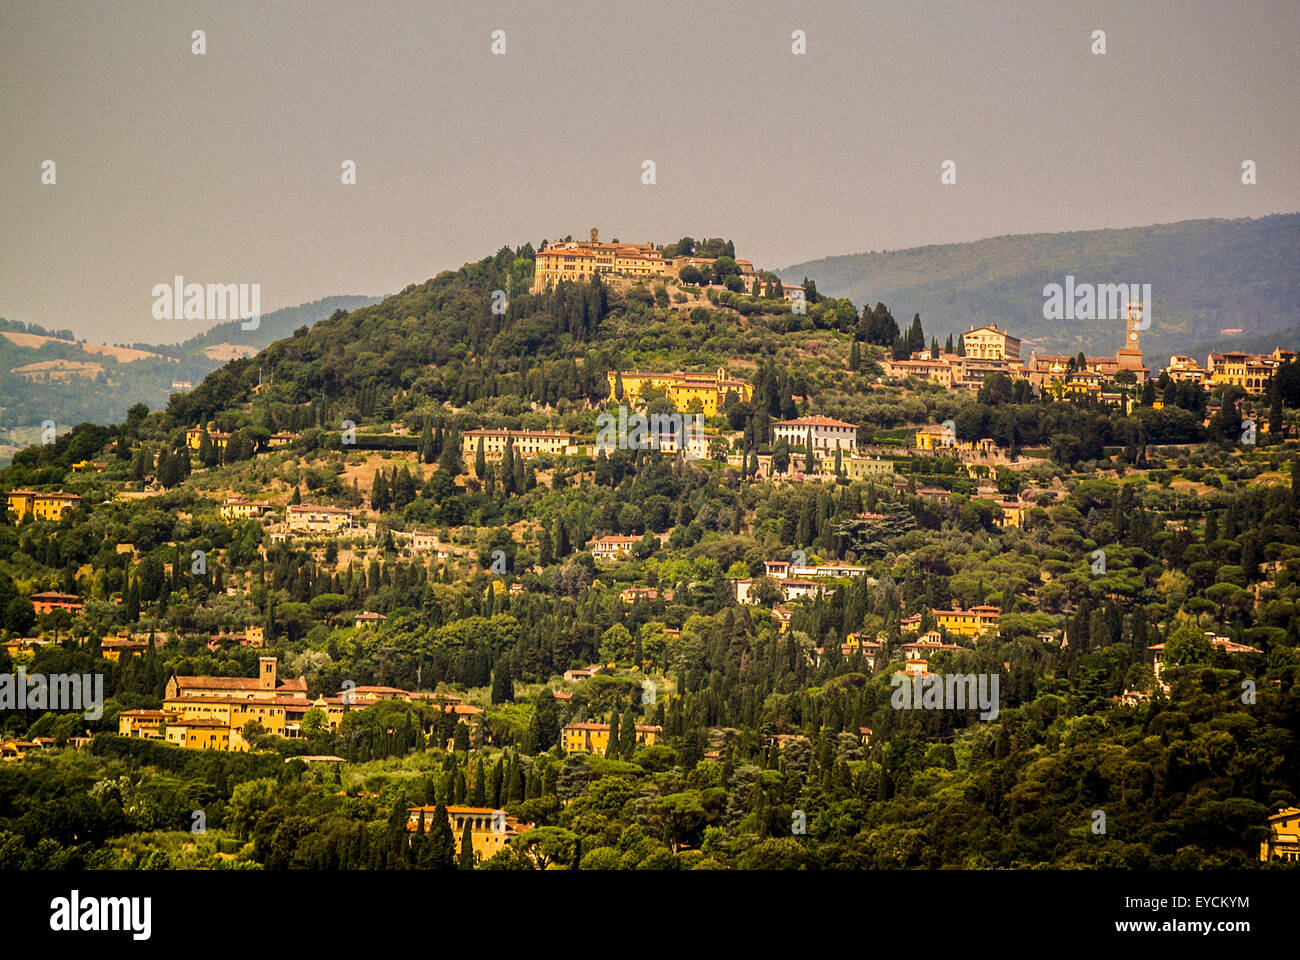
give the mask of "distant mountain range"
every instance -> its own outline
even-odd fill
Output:
[[[39,441],[42,422],[52,419],[60,432],[80,422],[121,423],[131,405],[142,402],[154,410],[165,406],[170,395],[187,383],[196,386],[210,373],[234,358],[250,356],[276,340],[290,336],[298,327],[309,327],[339,310],[349,311],[379,302],[379,298],[362,296],[334,296],[262,315],[256,330],[244,330],[239,320],[219,324],[181,344],[163,345],[140,343],[127,347],[78,341],[71,330],[54,331],[0,319],[0,465],[7,464],[15,449]]]
[[[309,327],[340,309],[347,312],[379,302],[381,298],[360,296],[332,296],[294,307],[286,308],[262,316],[256,330],[243,330],[243,321],[235,320],[218,324],[178,345],[172,346],[156,346],[141,345],[142,349],[149,349],[181,356],[200,352],[209,355],[215,350],[249,356],[276,340],[290,336],[298,327]]]
[[[1270,350],[1274,345],[1300,347],[1300,213],[1237,220],[1199,220],[1125,229],[1003,236],[972,242],[831,257],[792,265],[777,272],[787,284],[813,279],[820,294],[851,299],[857,304],[884,302],[903,328],[918,311],[927,337],[953,334],[991,322],[1028,342],[1021,352],[1109,354],[1121,345],[1124,323],[1101,320],[1052,321],[1044,317],[1044,287],[1073,276],[1078,284],[1151,284],[1151,326],[1140,343],[1150,366],[1163,366],[1171,353],[1192,354],[1203,361],[1206,351],[1232,349]]]

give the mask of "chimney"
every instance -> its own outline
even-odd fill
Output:
[[[259,660],[260,669],[259,678],[259,689],[264,690],[274,691],[276,684],[276,667],[277,661],[275,657],[261,657]]]

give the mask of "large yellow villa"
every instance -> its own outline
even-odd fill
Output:
[[[79,507],[81,499],[78,495],[59,492],[41,492],[24,489],[10,491],[7,495],[8,516],[11,522],[18,523],[29,514],[38,519],[59,521],[65,511]]]
[[[445,807],[447,813],[457,855],[460,856],[464,827],[468,824],[470,828],[471,848],[477,860],[488,859],[504,848],[511,839],[534,828],[532,823],[522,823],[502,810],[484,807],[449,805]],[[407,830],[413,832],[423,829],[427,834],[432,827],[436,805],[408,808]]]
[[[566,754],[582,752],[604,755],[608,747],[610,728],[609,723],[571,722],[563,728],[563,744]],[[655,725],[635,725],[637,744],[653,746],[657,735],[662,733],[662,727]]]
[[[934,609],[931,611],[939,626],[951,633],[963,636],[977,637],[986,632],[998,630],[1001,608],[993,605],[980,605],[964,611],[959,607],[953,610]]]
[[[563,241],[550,243],[535,255],[534,278],[531,293],[540,293],[562,280],[576,282],[588,282],[595,274],[641,278],[666,277],[672,272],[672,265],[652,243],[642,244],[599,242],[597,229],[592,228],[590,241]]]
[[[748,401],[752,399],[753,386],[746,381],[727,378],[725,368],[719,367],[714,374],[683,372],[608,371],[609,400],[637,400],[647,387],[662,390],[678,412],[687,413],[693,400],[699,400],[702,414],[710,417],[715,416],[724,407],[727,393],[734,390],[739,400]],[[623,394],[621,398],[617,396],[620,377]]]

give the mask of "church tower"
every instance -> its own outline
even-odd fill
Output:
[[[1130,301],[1127,306],[1126,326],[1124,343],[1116,355],[1119,368],[1136,371],[1144,369],[1140,346],[1140,331],[1143,327],[1143,303]]]

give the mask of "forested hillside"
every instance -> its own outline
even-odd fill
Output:
[[[0,672],[102,674],[102,717],[30,706],[0,716],[15,762],[0,764],[0,868],[407,869],[1296,868],[1258,861],[1270,815],[1300,799],[1300,423],[1300,365],[1283,365],[1267,394],[1162,380],[1117,384],[1117,402],[1040,392],[996,374],[974,393],[882,376],[882,359],[933,345],[921,318],[807,289],[806,313],[763,287],[592,280],[530,295],[534,251],[525,243],[274,341],[255,358],[232,361],[158,411],[137,404],[117,425],[82,424],[53,443],[22,449],[0,474],[0,490],[74,494],[81,499],[58,519],[0,516]],[[186,705],[166,696],[169,677],[255,681],[270,656],[284,681],[302,678],[303,718],[296,726],[243,722],[215,749],[132,727]],[[598,417],[623,408],[682,415],[662,387],[611,398],[607,372],[687,370],[711,376],[726,374],[703,454],[591,444]],[[899,707],[900,682],[925,675],[996,681],[996,710],[933,703]],[[465,432],[486,426],[575,433],[574,451],[557,453],[461,446]],[[777,436],[776,424],[803,415],[850,426],[858,457]],[[448,808],[510,817],[510,833],[487,850],[451,832]],[[950,421],[951,445],[923,450],[916,438]],[[49,590],[74,606],[41,609]],[[980,610],[986,627],[957,626]]]

